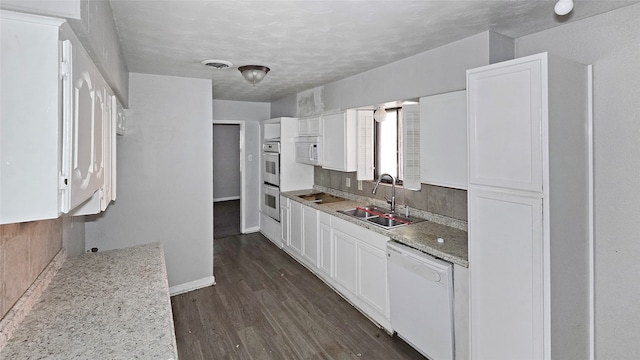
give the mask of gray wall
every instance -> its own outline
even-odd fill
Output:
[[[229,120],[252,121],[262,121],[270,118],[270,112],[271,104],[266,102],[249,102],[241,101],[219,100],[213,99],[213,120]]]
[[[494,62],[513,58],[513,39],[487,31],[365,72],[275,101],[272,105],[272,117],[281,116],[306,116],[334,110],[342,110],[393,101],[411,99],[459,90],[466,89],[466,70]]]
[[[640,243],[638,239],[640,231],[640,100],[640,10],[640,4],[621,9],[515,40],[517,57],[547,51],[555,55],[587,64],[593,64],[594,82],[595,222],[595,291],[596,359],[636,359],[640,353],[640,308],[637,303],[640,296]]]
[[[230,198],[240,198],[240,125],[226,124],[213,124],[213,193],[214,201],[227,200]]]
[[[212,136],[211,80],[206,80],[131,73],[130,78],[130,109],[128,113],[126,136],[119,138],[117,155],[118,185],[117,200],[100,216],[86,222],[87,248],[97,247],[101,250],[113,249],[160,241],[164,247],[169,284],[173,292],[207,285],[213,281]]]

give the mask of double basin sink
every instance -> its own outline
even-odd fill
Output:
[[[357,207],[353,209],[338,211],[344,214],[388,229],[410,224],[423,220],[410,217],[403,217],[391,212],[387,209],[383,209],[372,205]]]
[[[363,221],[388,229],[423,221],[423,219],[412,217],[406,217],[400,216],[392,212],[388,209],[384,209],[373,205],[368,205],[346,210],[340,210],[338,212]],[[304,200],[319,204],[327,204],[347,200],[343,198],[322,192],[313,193],[302,195],[298,195],[298,197]]]

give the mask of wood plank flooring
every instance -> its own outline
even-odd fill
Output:
[[[214,219],[214,239],[235,235],[239,235],[241,233],[240,224],[240,200],[230,200],[226,201],[215,202],[213,205]]]
[[[426,359],[400,339],[390,336],[376,326],[308,270],[287,255],[259,233],[221,238],[214,241],[214,271],[217,285],[171,297],[179,356],[181,360],[201,359],[384,359]]]

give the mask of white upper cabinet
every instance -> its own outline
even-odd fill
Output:
[[[420,119],[421,127],[420,138],[421,183],[461,189],[467,189],[467,131],[466,90],[453,92],[420,98]]]
[[[0,164],[0,224],[56,218],[95,197],[96,192],[103,187],[111,156],[104,155],[113,150],[105,146],[105,117],[110,118],[111,95],[108,87],[73,33],[67,29],[61,30],[63,20],[31,15],[1,11],[2,43],[2,77]]]
[[[61,187],[65,186],[60,173],[62,124],[60,114],[61,110],[60,77],[59,28],[61,20],[31,16],[0,10],[1,61],[0,104],[0,224],[55,218],[61,213]]]
[[[347,172],[357,171],[357,148],[356,133],[357,127],[356,116],[356,110],[347,110],[331,114],[323,115],[322,136],[323,145],[322,168]]]
[[[541,142],[542,120],[542,88],[540,63],[536,61],[516,62],[507,68],[497,67],[473,74],[472,81],[468,81],[467,90],[469,94],[469,183],[537,192],[542,191],[542,146]]]
[[[318,136],[322,134],[322,123],[321,116],[313,116],[311,117],[302,118],[298,119],[298,136]]]

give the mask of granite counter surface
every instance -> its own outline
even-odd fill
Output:
[[[319,191],[310,189],[306,190],[294,191],[281,193],[281,195],[290,199],[366,228],[375,232],[388,236],[393,240],[447,261],[468,268],[468,236],[467,231],[451,226],[427,220],[391,229],[386,229],[338,212],[369,204],[366,199],[350,199],[348,194],[332,191],[328,189],[319,189],[334,195],[345,197],[345,201],[323,204],[304,200],[298,196]],[[444,239],[443,243],[437,242],[438,237]],[[415,216],[423,217],[417,214]]]
[[[1,359],[177,359],[176,343],[163,250],[159,242],[117,250],[86,254],[67,259],[42,296],[0,353]]]

